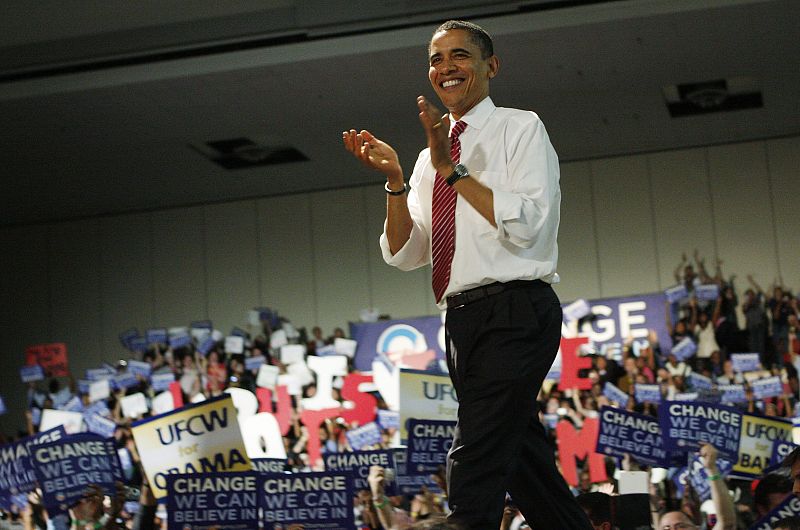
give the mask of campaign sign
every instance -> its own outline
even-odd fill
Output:
[[[138,328],[131,328],[119,334],[119,339],[122,346],[129,350],[132,350],[131,342],[139,336]]]
[[[26,437],[12,443],[0,446],[0,495],[14,495],[31,491],[36,487],[36,478],[34,469],[29,457],[34,446],[45,443],[59,440],[67,436],[62,425],[48,431],[44,431],[32,436]]]
[[[604,406],[599,410],[600,421],[595,453],[624,457],[627,453],[642,464],[661,466],[669,465],[669,455],[663,445],[663,439],[658,421],[653,417],[613,407]]]
[[[414,495],[420,492],[423,486],[430,491],[436,492],[441,491],[429,475],[421,475],[409,474],[407,470],[407,447],[403,446],[390,448],[394,455],[396,474],[395,480],[397,491],[401,494],[410,494]]]
[[[160,392],[168,390],[171,383],[175,381],[175,377],[174,373],[168,372],[170,373],[161,373],[155,374],[151,376],[151,386],[156,392]]]
[[[716,301],[719,296],[719,286],[716,284],[703,284],[705,285],[700,285],[695,288],[695,296],[698,300],[703,301]]]
[[[626,406],[630,396],[615,385],[610,382],[606,382],[603,389],[603,395],[607,397],[611,401],[618,403],[622,407]]]
[[[690,337],[686,337],[672,347],[671,354],[675,356],[678,361],[685,361],[694,355],[697,350],[697,345]]]
[[[691,372],[688,377],[688,382],[691,387],[695,390],[711,390],[713,387],[713,383],[711,379],[699,373],[695,372]]]
[[[763,399],[771,397],[778,397],[783,395],[783,385],[779,375],[770,377],[751,382],[752,393],[756,399]]]
[[[38,365],[24,366],[20,368],[20,372],[21,382],[26,383],[33,382],[43,380],[45,377],[44,369]]]
[[[146,352],[148,348],[148,343],[145,337],[137,337],[130,341],[130,350],[135,352],[142,353]]]
[[[749,530],[773,530],[773,524],[787,517],[795,517],[800,516],[800,498],[792,494],[787,496],[780,504],[755,523],[749,527]]]
[[[758,353],[731,353],[731,359],[734,371],[740,373],[761,370],[761,364]]]
[[[43,368],[47,377],[67,377],[69,374],[68,370],[67,349],[66,344],[62,343],[49,343],[30,346],[25,350],[26,361],[26,365],[38,364]]]
[[[288,461],[284,458],[252,458],[251,463],[253,471],[264,473],[283,473],[287,472],[287,467]]]
[[[327,356],[340,355],[336,350],[335,346],[331,344],[332,345],[326,345],[321,347],[315,348],[314,352],[316,356],[323,357]]]
[[[773,444],[778,441],[786,442],[792,440],[792,425],[790,421],[773,417],[768,417],[749,414],[744,414],[743,418],[742,429],[739,442],[738,459],[734,465],[732,473],[738,477],[751,478],[758,478],[769,465],[773,450]]]
[[[452,445],[456,423],[451,421],[409,419],[408,424],[408,431],[409,435],[407,449],[406,472],[410,475],[429,475],[438,471],[439,466],[446,465],[447,454]]]
[[[166,328],[152,328],[146,330],[145,335],[146,340],[149,345],[160,344],[167,344],[168,340],[168,332]]]
[[[689,455],[688,472],[687,478],[702,502],[711,498],[711,486],[708,480],[709,475],[702,461],[697,453],[693,453]],[[732,468],[732,463],[725,459],[719,457],[716,461],[716,465],[719,474],[723,477],[727,477]]]
[[[248,334],[246,331],[236,326],[234,326],[230,332],[230,336],[236,336],[240,337],[244,339],[247,338]]]
[[[377,410],[377,421],[382,429],[399,429],[399,413],[395,411],[388,410],[382,409]]]
[[[174,336],[169,337],[169,345],[173,350],[187,347],[191,344],[192,340],[191,336],[187,333],[182,333]]]
[[[390,450],[376,450],[372,451],[365,451],[334,453],[323,455],[326,471],[349,471],[353,473],[354,481],[355,490],[371,490],[367,479],[369,474],[370,466],[377,466],[394,471],[395,467],[394,460],[394,452]],[[384,481],[385,493],[390,496],[396,495],[395,481],[386,476]]]
[[[347,431],[346,433],[346,437],[351,447],[355,450],[360,450],[360,449],[381,443],[382,439],[382,434],[378,425],[374,422],[371,422],[364,425]]]
[[[702,402],[664,401],[658,407],[658,416],[664,439],[665,448],[671,452],[685,452],[697,450],[701,444],[707,443],[716,447],[720,454],[725,455],[731,458],[736,458],[738,452],[743,422],[742,413],[734,408]]]
[[[237,335],[230,335],[225,338],[224,348],[227,353],[234,354],[239,354],[243,353],[244,349],[244,337]]]
[[[209,400],[135,422],[132,427],[133,436],[140,453],[143,466],[156,499],[166,495],[166,477],[170,474],[233,471],[249,471],[251,467],[244,445],[232,398],[229,393]]]
[[[116,430],[116,423],[112,420],[99,415],[95,413],[90,414],[84,414],[83,418],[84,422],[87,426],[89,432],[97,434],[105,438],[113,437]]]
[[[74,396],[68,401],[59,407],[59,410],[69,411],[76,412],[84,412],[84,406],[82,401],[79,396]]]
[[[566,322],[570,322],[579,320],[587,315],[591,314],[591,308],[585,299],[579,299],[562,308],[563,310],[563,317]]]
[[[402,441],[407,440],[407,422],[410,418],[449,421],[456,422],[458,405],[455,389],[448,375],[425,371],[401,369],[399,373],[399,410],[400,436]]]
[[[116,390],[125,390],[139,385],[139,381],[136,376],[136,375],[128,371],[117,374],[111,380]]]
[[[87,433],[80,433],[34,447],[31,454],[31,459],[38,481],[43,493],[43,503],[49,509],[64,511],[82,497],[89,485],[97,485],[102,487],[108,495],[115,495],[115,480],[125,481],[113,439],[107,439],[95,434]]]
[[[210,530],[216,528],[222,528],[234,530],[246,530],[258,528],[258,482],[256,473],[248,472],[227,472],[223,473],[204,473],[169,475],[167,479],[167,530]]]
[[[783,461],[792,451],[798,447],[798,445],[790,441],[776,440],[773,444],[772,454],[770,460],[770,466],[777,466],[781,465]]]
[[[95,368],[87,369],[85,373],[86,379],[93,382],[110,379],[114,376],[115,372],[114,370],[110,370],[104,367],[99,368]]]
[[[681,284],[668,289],[664,291],[667,301],[671,304],[675,303],[688,298],[688,292],[685,286]]]
[[[127,368],[130,373],[135,375],[144,377],[145,379],[149,378],[152,372],[152,366],[148,362],[131,359],[127,361]]]
[[[646,402],[656,404],[660,403],[661,399],[661,389],[659,384],[635,384],[634,389],[636,403],[644,403]]]
[[[720,400],[725,403],[743,403],[747,402],[747,399],[744,385],[738,384],[729,384],[727,385],[719,385],[718,389],[721,394]]]
[[[676,393],[673,401],[695,401],[700,399],[700,394],[697,392],[683,392],[681,393]]]
[[[249,371],[254,371],[259,369],[261,365],[262,365],[266,362],[266,358],[263,356],[257,356],[253,357],[249,357],[245,358],[245,369]]]
[[[211,351],[216,343],[213,337],[208,337],[199,344],[197,348],[198,352],[205,356]]]
[[[355,493],[353,477],[350,472],[314,472],[295,474],[263,474],[258,477],[259,503],[263,511],[262,519],[265,529],[271,530],[296,526],[321,530],[355,530],[352,502]]]

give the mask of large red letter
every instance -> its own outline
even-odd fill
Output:
[[[309,457],[310,464],[313,468],[321,458],[321,447],[319,433],[320,427],[324,420],[328,418],[333,418],[339,415],[340,408],[330,408],[319,410],[304,410],[301,415],[301,421],[306,428],[308,433],[307,450]]]
[[[576,459],[583,459],[588,456],[588,464],[591,482],[603,482],[607,480],[604,455],[594,452],[599,430],[599,418],[585,418],[581,431],[576,431],[571,422],[563,420],[557,424],[556,429],[560,465],[562,474],[567,482],[573,486],[578,486],[578,479]]]
[[[373,382],[372,376],[363,374],[351,373],[344,378],[344,382],[341,393],[344,399],[353,403],[354,408],[350,409],[343,408],[341,416],[347,423],[356,423],[361,426],[374,421],[377,415],[377,400],[370,394],[359,391],[359,384]]]
[[[579,357],[579,350],[580,346],[589,342],[589,339],[585,337],[567,338],[562,337],[560,345],[562,365],[560,381],[558,387],[560,390],[569,389],[587,390],[592,388],[592,381],[588,378],[578,376],[579,370],[591,368],[592,362],[589,357]]]

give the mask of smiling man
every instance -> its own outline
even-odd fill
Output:
[[[465,21],[449,21],[436,29],[428,46],[429,78],[434,91],[449,113],[443,115],[421,95],[416,102],[429,147],[420,153],[410,178],[410,193],[395,150],[367,130],[343,132],[343,144],[361,163],[386,175],[387,216],[380,242],[385,262],[406,271],[432,263],[432,289],[439,308],[446,309],[447,357],[450,374],[459,399],[458,426],[448,461],[448,500],[452,520],[470,530],[498,529],[508,491],[533,528],[567,530],[592,528],[555,466],[554,456],[538,418],[536,396],[557,352],[560,340],[561,308],[551,284],[557,282],[557,233],[560,215],[559,163],[542,121],[533,112],[495,106],[489,95],[490,82],[501,68],[490,37],[481,27]]]

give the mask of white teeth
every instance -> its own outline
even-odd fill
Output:
[[[445,88],[453,86],[460,84],[463,81],[459,79],[455,79],[447,81],[446,81],[441,85]]]

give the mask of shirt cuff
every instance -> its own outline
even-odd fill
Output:
[[[387,236],[385,230],[380,237],[380,246],[382,253],[382,257],[387,264],[398,268],[405,271],[417,268],[425,264],[425,260],[421,257],[425,252],[425,247],[427,243],[421,235],[414,229],[412,229],[409,239],[402,248],[397,251],[394,255],[391,252]]]
[[[522,215],[523,200],[519,194],[504,191],[492,190],[493,196],[493,206],[496,226],[495,239],[502,240],[510,238],[505,226],[506,222],[520,219]]]

